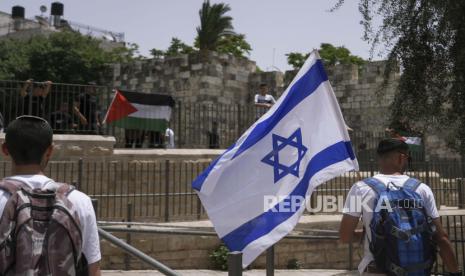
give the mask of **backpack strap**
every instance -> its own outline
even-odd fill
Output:
[[[404,183],[403,188],[414,192],[416,191],[416,190],[422,182],[419,180],[415,178],[410,178]]]
[[[63,195],[66,197],[68,197],[70,193],[77,189],[72,185],[67,184],[65,183],[53,182],[49,182],[41,189],[51,191],[57,193],[55,194]]]
[[[14,179],[10,178],[6,178],[1,181],[0,182],[0,190],[2,190],[7,193],[11,195],[15,194],[17,192],[22,189],[29,190],[31,190],[31,187],[25,183],[21,181]]]
[[[373,177],[371,177],[363,180],[364,184],[365,183],[373,190],[379,195],[383,192],[386,191],[387,188],[385,184],[379,180]]]

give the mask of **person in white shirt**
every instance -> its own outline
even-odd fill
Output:
[[[268,93],[268,85],[264,83],[261,83],[259,87],[259,93],[255,95],[255,100],[254,98],[255,106],[262,107],[270,108],[272,105],[276,103],[276,102],[273,96],[269,94]]]
[[[259,87],[259,93],[255,95],[254,102],[254,103],[256,107],[257,113],[256,115],[257,119],[267,112],[270,107],[276,103],[275,99],[272,95],[268,94],[268,85],[264,83],[261,83]]]
[[[353,185],[349,192],[344,206],[342,219],[339,232],[341,242],[348,243],[364,238],[364,256],[358,268],[359,272],[363,275],[384,275],[383,272],[378,271],[371,251],[369,245],[371,238],[370,224],[372,220],[375,202],[377,195],[375,191],[363,181],[359,181]],[[408,145],[403,141],[396,139],[385,139],[380,142],[377,150],[380,173],[373,177],[388,186],[395,189],[403,186],[410,177],[404,174],[408,166]],[[416,191],[421,197],[423,206],[427,216],[431,218],[436,230],[434,238],[439,248],[439,253],[448,271],[459,274],[459,270],[451,244],[441,224],[433,193],[429,186],[421,182]],[[361,217],[365,231],[356,229]],[[359,203],[367,203],[364,205]]]
[[[31,189],[40,189],[54,181],[43,174],[45,169],[53,151],[53,132],[48,122],[41,118],[33,116],[21,116],[9,124],[5,135],[5,141],[2,145],[2,150],[3,154],[12,159],[12,176],[7,178],[21,182],[31,187]],[[100,261],[101,257],[99,237],[95,213],[90,198],[80,191],[74,190],[69,194],[68,199],[73,205],[79,218],[82,235],[82,251],[88,263],[89,276],[97,276],[101,275],[100,268]],[[5,207],[10,195],[2,190],[0,190],[0,214],[3,214]]]
[[[165,132],[165,140],[166,148],[169,149],[173,149],[175,148],[175,144],[174,131],[169,127],[168,127]]]

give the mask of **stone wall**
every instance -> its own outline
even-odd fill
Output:
[[[171,268],[176,269],[214,269],[214,268],[209,256],[221,243],[217,237],[206,236],[169,235],[161,234],[131,234],[132,245],[147,254]],[[322,240],[284,239],[275,245],[275,269],[286,269],[290,263],[297,261],[301,268],[310,269],[349,269],[349,245],[339,243],[337,240]],[[102,239],[101,244],[103,256],[101,265],[103,269],[126,269],[126,255],[118,248]],[[137,270],[151,268],[138,260],[131,257],[129,260],[129,269]],[[264,253],[260,257],[251,264],[250,268],[257,269],[264,269],[267,261]],[[355,268],[360,260],[359,256],[363,253],[359,248],[359,244],[354,244],[354,250],[352,254],[354,267]],[[116,234],[123,239],[126,239],[126,234]]]
[[[112,85],[122,89],[141,91],[149,93],[154,92],[171,94],[178,102],[189,103],[236,105],[250,109],[260,83],[268,83],[271,92],[276,98],[280,96],[291,81],[297,71],[279,72],[258,72],[255,62],[242,58],[236,58],[230,55],[211,52],[207,56],[202,56],[196,53],[163,59],[154,59],[139,61],[129,64],[117,64],[113,66],[112,77]],[[392,74],[387,86],[383,87],[385,64],[384,60],[367,63],[359,67],[355,65],[345,65],[327,66],[327,72],[347,123],[359,136],[376,140],[384,136],[384,130],[389,124],[390,106],[393,101],[400,73],[396,71]],[[220,120],[216,117],[204,118],[201,123],[194,119],[193,123],[183,119],[175,122],[183,132],[196,131],[200,129],[210,129],[211,122],[216,120],[219,124],[218,129],[228,132],[223,141],[228,140],[223,146],[227,146],[235,140],[235,135],[245,129],[255,118],[252,111],[247,118],[238,116],[237,108],[228,109],[231,114],[222,114]],[[435,130],[425,134],[426,158],[439,157],[443,158],[458,157],[447,146],[447,142],[443,139],[439,130]],[[189,141],[183,140],[184,146],[193,147],[205,147],[205,143],[197,141]],[[239,118],[246,121],[240,123],[232,128],[227,118]],[[375,147],[375,143],[371,143],[369,147]],[[232,132],[234,137],[230,137]]]

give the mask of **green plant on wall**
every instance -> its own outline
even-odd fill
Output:
[[[337,47],[329,43],[321,43],[319,53],[325,65],[348,64],[354,64],[360,66],[366,62],[362,58],[351,54],[351,53],[346,47],[342,46]],[[288,62],[294,69],[298,69],[302,66],[309,55],[309,53],[304,54],[297,52],[293,52],[286,54]]]
[[[214,268],[219,270],[226,271],[228,270],[228,264],[227,259],[228,261],[228,255],[229,251],[227,247],[223,244],[222,244],[212,252],[209,256]]]
[[[302,268],[302,264],[298,259],[294,258],[293,258],[289,260],[288,259],[287,267],[286,265],[287,269],[300,269]]]

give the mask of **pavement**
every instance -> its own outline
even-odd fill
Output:
[[[327,270],[302,269],[298,270],[276,270],[274,275],[279,276],[329,276],[336,275],[340,276],[357,275],[359,274],[356,272],[352,272],[344,270]],[[157,271],[149,271],[145,270],[143,271],[103,271],[102,275],[107,276],[147,276],[151,275],[155,276],[164,275]],[[177,270],[178,274],[184,276],[227,276],[229,272],[207,270]],[[244,276],[262,276],[266,275],[265,270],[250,270],[242,272]]]

